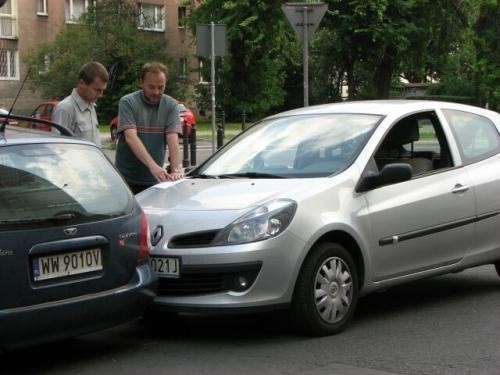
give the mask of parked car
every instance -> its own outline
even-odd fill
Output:
[[[182,101],[178,101],[179,112],[180,116],[181,128],[181,137],[184,129],[184,124],[187,125],[188,132],[188,136],[190,136],[192,132],[192,129],[196,127],[196,119],[194,114]],[[110,127],[111,138],[114,142],[117,138],[118,116],[116,116],[111,120]]]
[[[0,108],[0,126],[2,125],[5,120],[7,115],[9,114],[9,111],[3,108]],[[16,126],[18,125],[18,121],[12,118],[9,118],[7,122],[10,125]]]
[[[500,133],[500,114],[480,108],[444,102],[400,100],[348,102],[303,108],[271,116],[257,123],[235,138],[180,181],[160,183],[136,196],[151,222],[153,245],[151,263],[160,280],[154,309],[160,311],[193,312],[250,311],[286,308],[296,325],[307,334],[326,335],[342,331],[352,318],[359,297],[406,282],[492,263],[500,275]]]
[[[125,322],[140,316],[155,296],[157,280],[149,265],[150,237],[147,218],[122,178],[100,149],[90,142],[25,128],[7,126],[0,130],[0,286],[0,350],[6,349],[74,336]],[[61,132],[68,134],[60,125]]]
[[[43,120],[52,121],[52,114],[55,107],[60,101],[54,100],[49,100],[38,105],[36,109],[32,112],[31,117],[35,119],[39,119]],[[40,122],[35,121],[31,121],[26,124],[28,128],[36,129],[46,131],[51,131],[52,127],[48,124]]]

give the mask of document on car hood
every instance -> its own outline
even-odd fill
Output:
[[[177,184],[186,180],[185,178],[181,178],[181,179],[174,181],[168,181],[160,183],[154,186],[156,187],[154,188],[165,189],[169,188]]]

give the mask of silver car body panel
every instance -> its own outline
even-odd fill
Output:
[[[160,184],[138,195],[138,200],[148,216],[151,228],[160,225],[164,226],[165,237],[153,248],[152,255],[180,256],[183,266],[194,265],[235,264],[256,261],[262,261],[262,267],[252,287],[244,292],[226,292],[187,296],[157,296],[156,304],[182,309],[182,307],[234,308],[283,304],[291,302],[296,279],[304,259],[312,247],[322,238],[336,232],[343,232],[356,243],[363,260],[361,294],[403,282],[462,269],[472,265],[500,260],[500,183],[495,171],[500,170],[500,155],[495,156],[470,166],[464,166],[451,130],[440,108],[465,110],[486,116],[500,129],[500,115],[496,116],[490,111],[449,103],[417,101],[377,101],[373,102],[357,102],[311,107],[286,112],[269,118],[308,114],[354,113],[373,114],[384,116],[353,163],[341,173],[330,177],[291,179],[188,179]],[[453,166],[412,178],[411,180],[360,193],[355,193],[355,187],[384,136],[397,121],[406,116],[430,111],[435,114],[446,137]],[[176,235],[224,228],[253,207],[275,198],[291,199],[297,203],[297,211],[289,227],[281,234],[268,240],[236,245],[181,248],[168,248],[168,241]],[[463,191],[457,191],[456,187],[468,187]]]

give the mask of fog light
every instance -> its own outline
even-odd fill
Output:
[[[236,272],[231,275],[227,280],[229,284],[229,290],[237,292],[243,292],[249,290],[255,282],[257,275],[261,265],[259,263],[259,269],[252,271],[244,272],[246,271],[240,272]]]
[[[248,280],[243,276],[238,276],[237,279],[238,286],[243,289],[245,289],[246,288],[248,284]]]

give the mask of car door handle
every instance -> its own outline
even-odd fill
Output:
[[[465,185],[465,186],[460,184],[456,184],[454,188],[452,189],[452,193],[457,194],[463,193],[469,190],[469,187]]]

